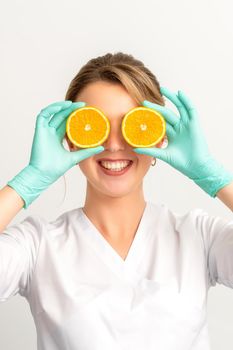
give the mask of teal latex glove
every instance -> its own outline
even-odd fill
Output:
[[[168,144],[167,148],[162,149],[154,147],[146,148],[137,148],[133,149],[136,153],[148,155],[163,160],[182,173],[191,179],[207,193],[212,197],[215,197],[217,192],[226,185],[233,181],[233,174],[228,171],[211,155],[204,137],[197,112],[189,98],[181,91],[176,94],[171,92],[166,88],[160,88],[162,94],[174,103],[178,110],[180,115],[179,117],[171,110],[165,107],[146,100],[143,101],[143,106],[151,108],[161,113],[164,117],[166,121],[166,132],[168,140]]]
[[[66,125],[67,119],[71,112],[86,105],[85,102],[62,101],[51,104],[42,110],[37,117],[35,130],[29,164],[14,177],[14,178],[6,184],[13,188],[21,196],[25,203],[23,207],[25,209],[46,189],[69,169],[83,160],[104,150],[104,146],[79,150],[74,152],[67,151],[62,144],[66,131]]]

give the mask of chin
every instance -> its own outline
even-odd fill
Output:
[[[114,183],[103,184],[97,183],[95,184],[95,188],[100,192],[108,196],[115,197],[123,197],[127,195],[133,191],[136,186],[131,185],[127,184],[120,183],[116,185],[116,183],[112,182]]]
[[[109,197],[116,198],[120,197],[118,198],[124,197],[135,191],[138,188],[139,184],[137,183],[133,183],[129,184],[129,182],[125,183],[123,181],[118,183],[114,182],[116,181],[111,181],[105,182],[102,180],[96,181],[96,179],[90,179],[90,177],[87,181],[88,186],[91,186],[93,190],[102,194]]]

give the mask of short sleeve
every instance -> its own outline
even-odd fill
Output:
[[[233,221],[228,221],[224,219],[217,216],[211,216],[206,212],[201,209],[197,209],[195,218],[196,220],[197,229],[202,236],[204,242],[206,253],[207,261],[207,265],[209,277],[210,286],[215,286],[217,283],[222,284],[228,287],[233,288]]]
[[[40,239],[42,232],[42,219],[30,216],[18,224],[7,227],[0,235],[0,301],[4,301],[18,293],[25,297],[29,291],[30,286],[30,282],[35,264],[40,243]]]

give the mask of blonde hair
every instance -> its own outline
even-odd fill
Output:
[[[90,83],[101,81],[116,83],[123,85],[131,97],[135,99],[138,104],[140,104],[145,100],[147,100],[161,105],[165,105],[164,99],[160,91],[160,84],[155,76],[143,63],[143,62],[135,58],[131,55],[120,52],[115,53],[108,53],[102,56],[99,56],[88,61],[79,71],[71,81],[65,96],[65,100],[71,100],[72,102],[76,101],[77,96],[81,91],[85,87]],[[65,189],[66,187],[66,181],[65,183]]]
[[[160,86],[158,81],[154,74],[139,60],[136,59],[131,55],[120,52],[113,54],[108,52],[106,55],[91,59],[81,68],[70,84],[66,93],[65,98],[66,100],[70,100],[74,102],[79,93],[87,84],[98,81],[116,82],[124,86],[130,96],[136,100],[139,104],[146,99],[161,105],[165,105],[164,99],[160,92]]]

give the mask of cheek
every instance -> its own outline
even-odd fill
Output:
[[[143,155],[139,155],[138,153],[138,164],[139,164],[141,168],[148,168],[150,165],[152,160],[151,156]]]
[[[89,159],[85,159],[85,160],[80,161],[78,165],[80,166],[80,168],[83,172],[87,172],[90,168]]]
[[[94,172],[95,174],[97,164],[96,163],[92,158],[93,157],[89,157],[89,158],[83,160],[78,164],[80,168],[80,169],[87,178],[94,176]]]

